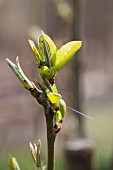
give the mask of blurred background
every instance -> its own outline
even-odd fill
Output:
[[[94,118],[96,122],[79,115],[68,109],[64,120],[63,127],[57,138],[56,145],[56,170],[69,170],[67,152],[64,151],[67,149],[67,141],[77,141],[83,139],[88,140],[87,144],[91,142],[90,149],[91,155],[91,168],[85,170],[99,169],[98,170],[113,170],[113,87],[113,14],[113,0],[106,0],[57,0],[0,0],[0,169],[7,170],[8,168],[8,158],[10,154],[16,156],[18,161],[23,169],[29,170],[33,169],[33,163],[29,161],[32,159],[29,150],[29,141],[34,142],[41,138],[42,144],[42,158],[46,164],[46,158],[45,154],[46,150],[46,133],[44,116],[42,107],[36,103],[35,99],[25,90],[5,62],[5,58],[9,57],[14,63],[16,56],[19,56],[21,65],[26,75],[33,81],[40,80],[36,67],[35,59],[28,43],[28,39],[32,39],[37,45],[38,38],[42,30],[52,38],[56,44],[58,48],[62,45],[69,41],[76,40],[83,40],[83,46],[75,56],[60,72],[57,76],[56,83],[59,89],[59,93],[62,95],[68,106],[76,109]],[[77,168],[74,166],[73,170]],[[82,170],[78,168],[77,170]]]

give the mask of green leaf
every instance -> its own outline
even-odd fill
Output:
[[[44,42],[42,34],[39,38],[38,46],[39,48],[39,53],[41,57],[43,62],[45,62],[46,61],[44,49],[44,44],[43,40]]]
[[[51,56],[53,56],[57,49],[54,43],[49,36],[44,33],[43,32],[44,37],[50,48]]]
[[[58,103],[58,102],[61,98],[62,96],[60,94],[56,93],[47,93],[47,96],[51,103],[54,104]]]
[[[41,64],[39,63],[43,60],[42,59],[33,41],[32,40],[28,40],[34,54],[36,58],[37,62],[37,64]]]
[[[42,33],[43,41],[43,43],[45,56],[46,61],[45,59],[45,65],[46,63],[49,68],[51,67],[51,60],[52,58],[50,49],[49,45],[46,40],[44,34]]]
[[[50,38],[50,37],[45,34],[42,32],[42,34],[39,38],[39,52],[42,57],[43,61],[44,62],[46,63],[44,64],[50,68],[52,66],[51,63],[52,57],[53,55],[56,51],[56,47],[54,43]]]
[[[67,63],[78,50],[81,46],[82,44],[82,42],[80,41],[74,41],[70,42],[61,47],[56,53],[53,57],[52,60],[52,65],[53,65],[56,72],[57,72]]]

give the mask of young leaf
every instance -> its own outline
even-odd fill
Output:
[[[56,47],[54,43],[50,38],[50,37],[45,34],[42,32],[42,34],[39,38],[39,52],[42,57],[42,58],[45,63],[45,65],[49,67],[49,69],[52,65],[51,64],[52,57],[53,55],[56,51]]]
[[[33,88],[33,84],[32,83],[25,75],[22,70],[20,66],[18,57],[17,56],[16,61],[17,65],[16,65],[7,58],[6,57],[6,61],[12,70],[21,82],[24,86],[25,88],[29,90],[29,89]]]
[[[43,35],[50,48],[51,56],[53,56],[57,49],[54,43],[49,36],[44,33],[43,34]]]
[[[51,66],[51,60],[52,58],[50,48],[48,43],[45,38],[44,34],[42,32],[42,34],[39,39],[39,49],[41,53],[42,57],[44,60],[46,66],[50,68]]]
[[[38,46],[39,48],[39,53],[41,57],[43,62],[45,62],[46,61],[44,49],[44,44],[43,40],[44,42],[42,34],[39,38]]]
[[[42,60],[42,59],[33,41],[32,40],[28,40],[34,54],[36,58],[37,62],[37,64],[40,64]]]
[[[74,41],[70,42],[61,47],[52,58],[52,63],[54,67],[54,68],[56,71],[57,72],[70,60],[73,55],[77,52],[80,47],[81,47],[82,43],[81,41]]]
[[[50,69],[51,66],[51,60],[52,58],[50,49],[49,45],[46,40],[44,34],[42,33],[43,40],[43,44],[45,57],[45,62]]]
[[[58,103],[58,102],[61,98],[62,96],[60,94],[56,93],[47,93],[47,96],[51,103],[54,104]]]

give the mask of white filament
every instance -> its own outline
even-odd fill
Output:
[[[77,109],[70,108],[72,107],[67,106],[67,108],[73,111],[86,117],[94,121],[97,121],[95,119],[81,112],[76,110]]]

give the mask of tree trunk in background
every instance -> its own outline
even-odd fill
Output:
[[[92,163],[93,152],[94,148],[91,141],[88,140],[83,137],[85,137],[85,133],[84,122],[82,116],[79,114],[75,115],[77,116],[79,124],[78,127],[78,139],[77,139],[74,141],[70,141],[66,143],[65,149],[68,161],[68,169],[87,170],[93,170],[94,168],[93,164]],[[80,111],[82,110],[81,105],[81,98],[80,91],[81,85],[80,87],[81,71],[81,57],[82,53],[80,52],[79,51],[76,55],[74,64],[73,65],[73,75],[74,79],[73,83],[74,89],[74,106],[76,109],[76,110]],[[73,13],[72,28],[72,39],[77,40],[82,40],[81,35],[82,35],[81,31],[82,29],[81,30],[82,23],[81,25],[82,19],[82,18],[81,14],[83,9],[82,6],[83,0],[72,0]]]
[[[74,81],[73,80],[74,96],[74,106],[76,109],[77,110],[82,112],[81,99],[81,95],[80,91],[81,85],[80,87],[81,71],[81,57],[82,53],[80,48],[80,51],[76,54],[75,61],[73,65]],[[82,1],[84,0],[72,0],[73,13],[72,28],[72,39],[77,40],[82,40],[81,35],[82,34],[81,31],[82,30],[81,27],[81,23],[82,19],[81,15],[82,11],[81,6],[82,8]],[[77,113],[76,116],[77,116],[79,125],[78,126],[78,135],[79,137],[83,137],[85,136],[85,132],[84,125],[83,116],[81,116],[81,115]]]

